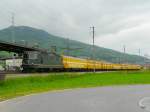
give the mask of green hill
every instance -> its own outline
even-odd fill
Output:
[[[42,30],[29,27],[25,26],[18,26],[13,28],[15,41],[17,43],[26,45],[31,46],[37,45],[37,43],[39,47],[44,48],[50,50],[51,48],[51,46],[56,46],[58,54],[59,53],[65,53],[63,54],[74,56],[88,58],[92,57],[92,46],[78,41],[72,40],[68,40],[64,38],[50,34],[47,32]],[[120,52],[105,48],[97,46],[95,48],[95,58],[98,60],[106,60],[104,61],[119,63],[119,62],[123,63],[125,62],[132,63],[136,63],[140,64],[144,63],[145,58],[138,56],[134,55],[124,54]],[[12,27],[8,27],[8,28],[1,30],[0,31],[0,40],[11,42],[12,40]],[[2,57],[7,56],[7,53],[2,52],[0,56]],[[80,49],[72,50],[72,48],[82,48]],[[69,48],[71,50],[65,50],[65,48]]]

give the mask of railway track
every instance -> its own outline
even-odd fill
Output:
[[[0,77],[1,79],[0,80],[3,80],[6,76],[9,77],[20,77],[24,76],[39,75],[48,75],[52,74],[52,75],[56,74],[57,75],[61,75],[62,74],[63,76],[64,72],[66,74],[74,73],[81,74],[88,73],[92,73],[92,71],[86,71],[88,72],[83,71],[85,72],[81,71],[83,72],[79,71],[71,71],[67,72],[69,71],[57,72],[52,71],[48,72],[27,72],[27,73],[12,71],[0,71]],[[97,73],[112,72],[114,71],[96,71],[98,72],[94,72]]]

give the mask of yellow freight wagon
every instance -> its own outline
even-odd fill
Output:
[[[82,59],[68,56],[63,56],[63,62],[64,68],[68,69],[66,68],[75,69],[87,69],[87,63],[86,59]]]
[[[115,64],[102,61],[98,61],[87,59],[83,59],[75,57],[67,56],[62,56],[62,61],[64,68],[64,69],[68,69],[83,70],[93,70],[95,67],[95,70],[137,70],[141,69],[141,66],[139,65],[123,64]]]

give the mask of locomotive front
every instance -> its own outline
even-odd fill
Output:
[[[24,52],[23,58],[23,62],[22,65],[23,71],[27,72],[30,71],[49,71],[51,70],[63,68],[62,59],[62,57],[54,53],[47,52],[35,51],[28,51]]]

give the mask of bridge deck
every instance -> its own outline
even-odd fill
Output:
[[[0,51],[6,51],[18,53],[23,53],[25,51],[41,51],[45,52],[45,50],[43,49],[31,47],[26,46],[15,43],[13,43],[2,41],[0,39]]]

